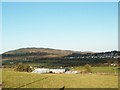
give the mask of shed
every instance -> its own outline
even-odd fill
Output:
[[[45,68],[38,68],[33,71],[31,72],[34,73],[42,73],[40,74],[45,73],[49,73],[49,69]]]
[[[65,69],[50,69],[50,72],[55,73],[65,73]]]

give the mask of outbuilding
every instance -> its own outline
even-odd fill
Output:
[[[42,68],[37,68],[33,71],[31,72],[34,73],[38,73],[42,74],[47,73],[56,73],[60,74],[61,73],[65,73],[65,69],[54,69]]]
[[[65,69],[50,69],[50,72],[55,73],[59,73],[57,74],[64,73],[65,73]]]
[[[34,73],[41,73],[39,74],[49,73],[49,69],[45,68],[38,68],[33,71],[31,72]]]

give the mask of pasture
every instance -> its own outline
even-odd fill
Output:
[[[3,88],[61,88],[65,86],[65,88],[118,88],[118,76],[113,74],[108,74],[110,75],[106,74],[105,75],[97,74],[39,74],[23,72],[17,72],[12,69],[6,68],[4,68],[3,71],[3,75],[2,79],[3,84]]]
[[[0,87],[1,89],[2,81],[2,68],[0,68]]]
[[[94,66],[92,67],[91,68],[92,72],[95,73],[109,73],[107,74],[111,73],[115,73],[114,74],[118,72],[118,69],[116,67],[112,66],[111,67],[107,66]],[[76,66],[72,68],[71,69],[80,71],[86,69],[82,66]]]

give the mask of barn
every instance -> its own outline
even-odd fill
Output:
[[[65,69],[50,69],[50,72],[55,73],[59,73],[57,74],[61,73],[65,73]]]
[[[34,73],[41,73],[39,74],[49,73],[49,69],[45,68],[38,68],[33,71],[31,72]]]
[[[57,74],[61,73],[65,73],[65,69],[54,69],[42,68],[38,68],[33,71],[31,72],[34,73],[38,73],[42,74],[47,73],[59,73]]]

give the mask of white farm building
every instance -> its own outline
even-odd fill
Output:
[[[31,72],[34,73],[38,73],[42,74],[47,73],[65,73],[65,69],[54,69],[42,68],[38,68],[33,71]]]
[[[42,74],[45,73],[49,73],[49,69],[43,68],[38,68],[33,71],[31,72],[34,73],[38,73]]]
[[[65,73],[65,69],[50,69],[50,72],[55,73]]]

